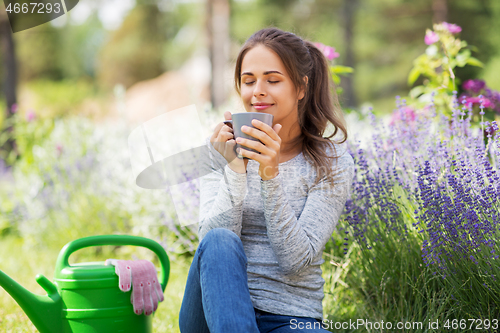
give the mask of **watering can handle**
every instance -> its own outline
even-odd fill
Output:
[[[71,254],[76,251],[87,247],[107,245],[118,246],[123,246],[127,245],[144,247],[154,252],[158,256],[161,266],[159,281],[161,282],[162,290],[164,291],[168,281],[170,268],[170,264],[168,256],[163,247],[154,240],[142,237],[127,235],[99,235],[97,236],[92,236],[79,239],[70,242],[64,246],[59,255],[57,261],[55,271],[58,272],[65,268],[70,266],[68,261]]]

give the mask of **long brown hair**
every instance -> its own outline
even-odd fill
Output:
[[[241,69],[243,58],[248,51],[258,45],[262,45],[274,51],[280,58],[297,91],[304,88],[305,96],[298,103],[298,122],[302,133],[293,144],[301,144],[304,155],[320,171],[317,176],[316,183],[325,175],[333,182],[333,178],[324,173],[330,174],[334,170],[332,161],[338,158],[335,146],[332,141],[338,144],[347,141],[347,132],[344,119],[330,74],[328,63],[322,52],[313,44],[292,33],[275,28],[266,28],[256,32],[245,42],[238,55],[235,68],[235,87],[238,93],[241,94]],[[334,127],[333,133],[327,137],[323,137],[329,121]],[[341,131],[343,135],[342,140],[336,141],[331,139]],[[334,156],[327,154],[328,144],[333,148]],[[307,84],[303,79],[306,75],[308,77]]]

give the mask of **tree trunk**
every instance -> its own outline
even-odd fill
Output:
[[[447,0],[433,0],[432,2],[433,18],[433,23],[438,23],[447,21],[448,8],[447,4]]]
[[[356,62],[353,44],[353,32],[355,24],[355,16],[359,1],[360,0],[343,0],[343,24],[344,32],[345,58],[344,65],[355,68]],[[342,99],[344,106],[351,108],[355,108],[357,105],[357,98],[354,89],[353,78],[351,74],[345,77],[342,77],[341,84],[343,90]]]
[[[227,79],[225,76],[229,55],[229,25],[230,9],[229,0],[207,0],[207,35],[211,66],[211,79],[210,86],[212,107],[216,109],[222,105],[226,98],[226,91]]]
[[[9,21],[5,11],[0,14],[0,49],[2,54],[1,58],[3,63],[4,73],[3,83],[5,96],[7,105],[5,121],[9,123],[13,114],[15,111],[14,109],[17,102],[16,90],[17,86],[17,70],[13,36]],[[5,130],[8,136],[8,140],[0,148],[4,158],[8,157],[12,151],[16,149],[15,141],[12,135],[13,128],[10,124]]]

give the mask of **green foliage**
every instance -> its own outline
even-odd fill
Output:
[[[445,24],[434,24],[434,31],[427,29],[426,42],[429,45],[424,53],[415,59],[413,63],[414,65],[408,77],[408,84],[413,85],[420,76],[424,77],[423,84],[415,87],[410,91],[410,95],[413,100],[407,102],[417,108],[427,105],[434,99],[435,105],[441,108],[449,115],[451,115],[453,95],[453,92],[457,90],[457,85],[454,72],[456,67],[463,67],[467,65],[482,67],[482,63],[471,55],[472,48],[466,42],[455,37],[453,33],[449,31]]]
[[[162,56],[162,45],[164,38],[159,25],[161,16],[157,6],[147,5],[142,5],[134,8],[125,19],[121,27],[112,34],[109,41],[103,48],[100,54],[98,75],[100,83],[105,87],[111,88],[116,84],[122,84],[128,88],[134,83],[143,80],[150,79],[157,76],[163,72],[161,60]]]
[[[24,88],[32,94],[33,98],[31,105],[36,110],[38,117],[49,118],[57,118],[68,115],[73,115],[77,113],[78,108],[82,102],[89,98],[94,98],[99,96],[97,89],[91,81],[85,78],[81,78],[77,80],[67,79],[59,81],[39,80],[33,80],[27,83]]]
[[[14,34],[14,38],[19,71],[20,82],[41,78],[53,80],[57,80],[63,77],[61,66],[61,60],[62,56],[60,46],[63,32],[54,27],[50,24],[42,24],[42,25]]]
[[[336,86],[336,90],[338,95],[342,95],[343,89],[340,87],[341,77],[354,72],[354,69],[350,67],[346,66],[336,65],[331,65],[330,68],[332,79]]]
[[[148,2],[139,4],[131,10],[119,29],[111,33],[110,39],[104,46],[99,55],[98,80],[101,85],[108,88],[112,87],[116,84],[123,84],[126,88],[137,82],[154,78],[166,71],[178,69],[183,63],[203,42],[199,32],[204,29],[203,22],[203,11],[198,4],[175,4],[167,11],[162,12],[156,4]]]
[[[61,74],[64,79],[77,81],[83,77],[95,79],[97,66],[95,62],[102,47],[108,36],[109,32],[105,31],[100,21],[97,16],[97,13],[94,13],[82,24],[77,25],[73,24],[67,24],[62,28],[58,29],[59,39],[57,54],[58,58],[57,62],[60,69]]]
[[[2,152],[1,158],[5,160],[9,165],[13,165],[16,160],[22,155],[27,163],[33,163],[32,150],[33,146],[38,142],[43,142],[53,129],[53,121],[50,119],[43,119],[37,120],[34,112],[30,110],[27,117],[18,112],[14,114],[9,118],[2,121],[0,136],[0,147],[4,145],[12,137],[16,142],[16,149],[11,151],[6,156],[6,152]],[[7,129],[12,126],[12,130],[10,133]]]

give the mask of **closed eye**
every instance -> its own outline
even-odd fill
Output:
[[[248,81],[243,83],[248,86],[256,82],[254,81]],[[267,83],[274,84],[281,82],[279,81],[272,81],[270,80],[266,82],[269,82]]]

